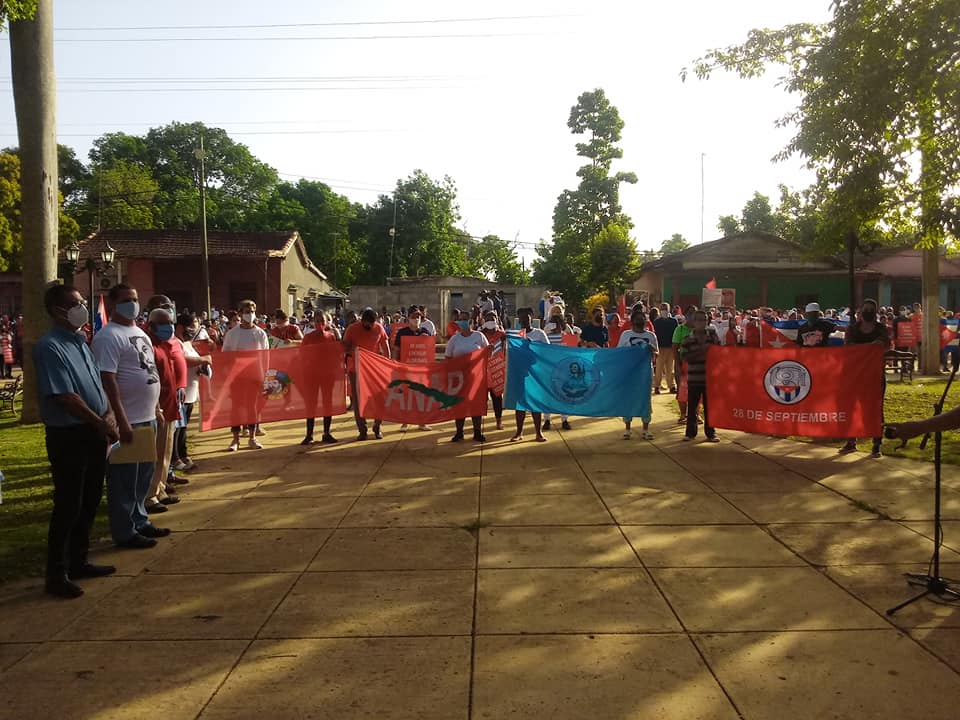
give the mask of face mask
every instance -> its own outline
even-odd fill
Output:
[[[242,321],[249,324],[253,323],[255,319],[254,313],[246,312],[241,315]]]
[[[819,314],[814,312],[812,312],[805,315],[806,319],[810,322],[814,322],[819,318]]]
[[[136,319],[140,312],[140,307],[138,301],[128,301],[126,302],[120,303],[116,306],[116,310],[119,315],[124,318],[131,321]]]
[[[496,321],[486,321],[483,325],[484,328],[490,330],[494,330],[498,327]]]
[[[408,322],[411,328],[416,329],[420,328],[422,322],[420,318],[411,318]]]
[[[862,315],[863,320],[868,322],[872,322],[876,320],[877,316],[876,310],[863,310]]]
[[[82,304],[69,308],[66,314],[66,320],[72,327],[78,329],[81,327],[88,321],[89,317],[88,309],[85,305]]]
[[[457,324],[461,331],[465,331],[465,330],[469,329],[469,321],[457,321]]]
[[[160,324],[155,326],[154,333],[158,340],[163,341],[171,339],[174,334],[174,324]]]

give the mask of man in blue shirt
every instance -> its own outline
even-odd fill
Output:
[[[609,342],[608,328],[604,324],[604,307],[598,306],[592,311],[592,323],[584,325],[581,330],[580,345],[587,347],[607,347]]]
[[[46,445],[54,488],[54,501],[49,530],[45,589],[48,593],[66,598],[80,597],[84,590],[73,581],[79,578],[105,576],[115,572],[115,567],[93,565],[88,562],[89,535],[103,491],[107,450],[119,437],[116,423],[101,382],[99,369],[80,329],[88,319],[88,311],[78,291],[70,286],[54,285],[44,294],[45,307],[53,322],[53,328],[37,342],[33,350],[41,418],[46,428]]]

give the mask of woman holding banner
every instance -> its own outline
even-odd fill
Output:
[[[332,395],[333,389],[336,385],[336,375],[342,372],[342,362],[330,368],[323,367],[319,375],[319,382],[315,385],[308,386],[305,390],[307,405],[315,413],[318,406],[317,399],[322,398],[318,407],[329,408],[332,404]],[[338,328],[332,323],[330,315],[325,311],[318,311],[314,316],[314,330],[304,336],[301,346],[306,347],[325,342],[341,342],[341,335]],[[328,444],[336,443],[337,439],[331,434],[332,415],[323,415],[323,434],[320,442]],[[305,439],[299,443],[305,447],[314,443],[313,435],[316,418],[312,415],[306,419]]]
[[[634,309],[631,316],[631,328],[621,334],[617,347],[630,347],[640,345],[645,345],[649,348],[652,366],[655,367],[659,349],[657,337],[654,333],[647,330],[647,317],[641,309]],[[649,429],[650,422],[652,418],[652,405],[651,413],[642,418],[643,430],[642,436],[644,440],[653,440],[653,435]],[[632,434],[631,427],[632,417],[623,417],[625,428],[623,435],[623,439],[630,439]],[[644,390],[649,393],[651,389]]]
[[[531,318],[533,314],[532,308],[518,308],[518,317],[521,331],[524,337],[531,342],[550,343],[549,339],[542,329],[532,327]],[[511,442],[521,441],[523,437],[523,430],[527,411],[515,410],[516,422],[516,434],[511,438]],[[531,411],[537,442],[546,442],[547,438],[542,434],[542,413]]]
[[[504,358],[505,349],[504,345],[505,333],[499,324],[498,316],[495,310],[490,310],[484,313],[483,324],[480,331],[486,338],[488,342],[493,348],[493,352],[488,363],[488,391],[493,405],[497,430],[503,430],[502,419],[505,363]]]
[[[445,352],[445,358],[453,358],[468,354],[487,347],[489,343],[485,335],[471,328],[471,320],[459,320],[460,332],[448,340]],[[473,428],[473,440],[479,442],[485,442],[486,438],[482,433],[482,416],[478,415],[471,417]],[[465,417],[455,417],[456,434],[451,438],[452,443],[464,440],[464,433]]]
[[[258,403],[262,394],[263,380],[263,372],[258,360],[242,366],[242,373],[236,380],[231,389],[237,396],[232,399],[236,414],[247,418],[247,429],[249,433],[248,448],[253,449],[262,449],[262,445],[256,440],[256,419],[259,413]],[[223,352],[235,351],[267,350],[269,346],[267,333],[256,325],[256,303],[251,300],[243,300],[240,304],[240,323],[228,331],[224,339]],[[241,425],[231,426],[232,438],[228,451],[235,452],[239,450]]]

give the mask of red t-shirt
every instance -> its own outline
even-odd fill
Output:
[[[359,347],[374,352],[378,352],[379,344],[387,342],[387,335],[382,325],[378,323],[374,323],[369,330],[365,329],[362,322],[355,322],[347,327],[343,335],[343,341],[355,347]],[[348,370],[353,370],[353,355],[352,350],[348,355]]]
[[[274,327],[270,332],[273,336],[286,342],[298,340],[302,340],[304,336],[302,332],[298,326],[288,323],[287,325]]]
[[[176,365],[172,345],[169,341],[161,342],[154,341],[154,350],[155,360],[160,382],[160,393],[158,404],[168,422],[174,422],[179,416],[179,405],[177,396],[176,373]]]
[[[303,336],[303,345],[305,346],[325,342],[336,341],[336,336],[332,332],[324,330],[316,330]]]
[[[755,323],[748,323],[745,328],[744,333],[744,345],[751,347],[760,347],[761,340],[759,324]]]

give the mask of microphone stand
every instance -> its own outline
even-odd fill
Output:
[[[943,541],[943,535],[941,521],[941,463],[942,433],[938,430],[934,435],[935,500],[934,509],[934,550],[928,574],[904,573],[910,587],[923,587],[923,592],[886,611],[886,616],[891,616],[901,609],[929,595],[933,595],[952,601],[960,600],[960,592],[950,586],[950,581],[940,575],[940,552]],[[954,353],[952,370],[941,398],[934,406],[934,415],[941,415],[947,395],[960,366],[960,355]],[[927,433],[920,444],[921,450],[925,446],[931,434]]]

